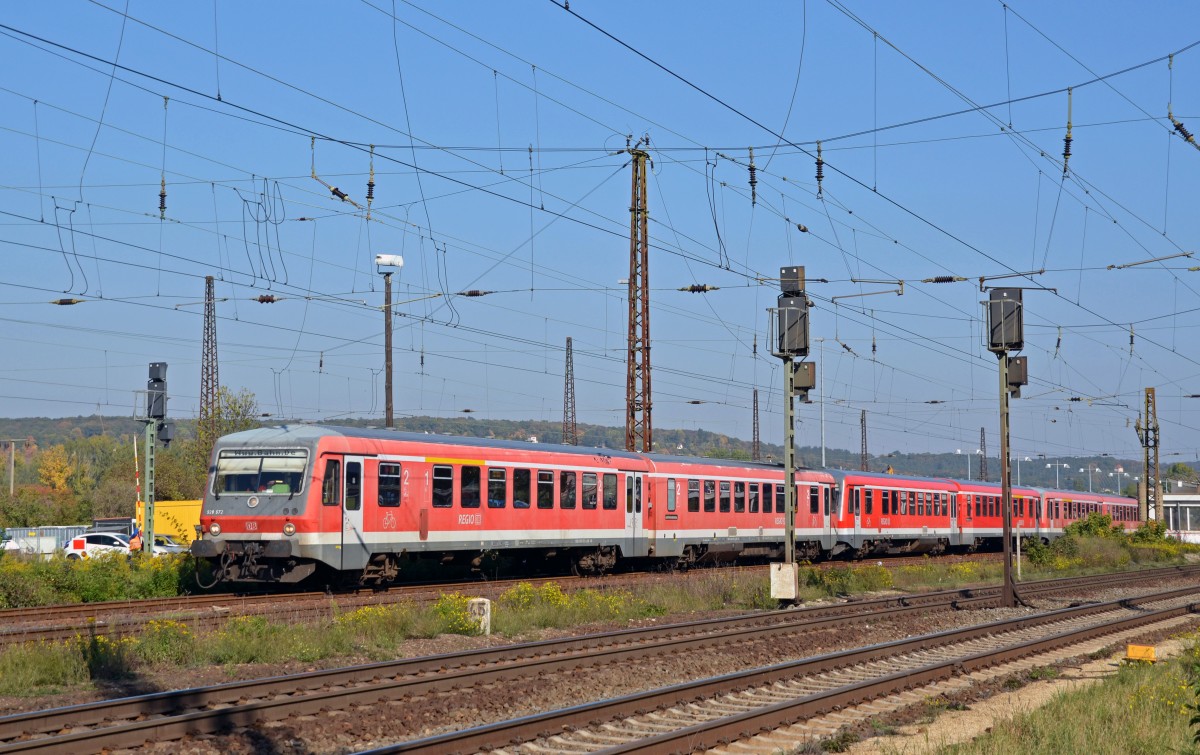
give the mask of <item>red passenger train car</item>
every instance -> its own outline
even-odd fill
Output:
[[[778,559],[783,555],[785,537],[784,474],[778,465],[568,446],[310,425],[252,429],[217,440],[201,515],[203,537],[192,544],[192,554],[209,562],[218,581],[297,583],[323,570],[366,585],[393,581],[406,563],[422,558],[478,566],[490,553],[531,563],[549,563],[581,573],[604,573],[624,564],[652,563],[680,567],[722,561]],[[796,472],[796,554],[805,559],[992,548],[1000,542],[999,486],[988,483],[803,468]],[[1052,540],[1067,523],[1095,511],[1113,514],[1114,519],[1136,527],[1136,503],[1129,498],[1018,487],[1014,491],[1014,527],[1024,536]]]

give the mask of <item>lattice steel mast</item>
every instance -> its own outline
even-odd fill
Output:
[[[1142,522],[1158,518],[1160,514],[1161,490],[1159,462],[1159,427],[1156,414],[1155,387],[1145,387],[1144,409],[1135,426],[1143,449],[1143,487],[1139,494],[1139,516]]]
[[[564,410],[562,430],[562,440],[564,444],[578,445],[574,380],[572,338],[567,336],[564,377]]]
[[[980,451],[981,455],[980,466],[980,481],[988,481],[988,460],[986,438],[986,428],[981,427]]]
[[[752,445],[752,461],[761,461],[761,451],[759,421],[759,405],[758,388],[753,389],[753,422]]]
[[[868,454],[867,431],[866,410],[861,411],[860,421],[861,431],[861,444],[860,467],[862,471],[869,471]]]
[[[205,276],[205,291],[203,325],[200,408],[198,436],[206,465],[211,455],[212,448],[220,431],[219,378],[216,327],[214,276]]]
[[[641,147],[649,142],[644,136],[634,145],[626,148],[632,157],[632,170],[630,218],[630,265],[628,283],[627,395],[626,400],[626,450],[648,452],[652,450],[652,407],[650,341],[650,321],[648,269],[648,224],[646,166],[649,156]]]

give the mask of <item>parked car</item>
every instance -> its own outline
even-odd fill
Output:
[[[188,552],[188,547],[175,540],[172,536],[163,534],[155,534],[154,538],[155,542],[153,552],[154,556]]]
[[[122,553],[126,555],[131,555],[130,542],[130,537],[124,533],[104,532],[94,532],[84,534],[74,538],[69,542],[64,550],[66,557],[72,560],[91,557],[103,553]]]

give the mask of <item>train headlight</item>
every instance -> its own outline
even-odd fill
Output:
[[[286,522],[283,527],[283,533],[288,536],[294,535],[296,531],[296,528],[294,524],[290,522]]]
[[[219,523],[214,520],[209,526],[209,532],[213,537],[221,535],[221,527]]]

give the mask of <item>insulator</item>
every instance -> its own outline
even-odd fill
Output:
[[[692,284],[692,285],[680,288],[680,291],[695,293],[702,293],[719,290],[719,288],[708,284]]]
[[[756,205],[756,188],[757,184],[756,171],[756,166],[754,160],[753,148],[749,147],[749,185],[751,190],[752,206]]]
[[[335,197],[339,199],[344,202],[348,200],[348,196],[345,192],[341,191],[338,187],[334,186],[335,187],[330,187],[331,194]]]
[[[1074,402],[1082,402],[1083,399],[1080,397],[1070,397],[1067,401]]]
[[[1170,112],[1169,117],[1176,131],[1188,142],[1200,149],[1200,144],[1197,143],[1194,137],[1181,121],[1175,118]]]
[[[1068,174],[1068,165],[1071,154],[1072,132],[1072,120],[1071,116],[1073,89],[1068,87],[1067,91],[1068,95],[1068,115],[1066,133],[1064,137],[1063,162],[1063,177],[1065,178]]]
[[[473,289],[471,290],[463,291],[458,293],[459,296],[470,297],[479,297],[494,293],[493,291]]]
[[[161,182],[161,186],[159,196],[159,201],[160,219],[165,219],[166,201],[165,176]]]
[[[266,304],[267,303],[275,303],[277,300],[274,295],[260,295],[256,300],[257,302]]]
[[[803,233],[808,233],[809,229],[804,224],[796,223],[797,230]]]
[[[816,179],[818,186],[818,196],[822,196],[823,188],[822,184],[823,180],[823,170],[824,162],[822,156],[822,146],[820,141],[817,141],[817,147],[816,170]]]
[[[49,303],[62,306],[67,306],[85,302],[87,300],[72,298],[61,298],[63,299],[54,300]]]
[[[369,181],[367,185],[367,190],[366,197],[368,202],[373,201],[373,197],[375,184],[373,181]]]
[[[955,276],[936,276],[928,280],[932,283],[951,283],[957,280]]]

